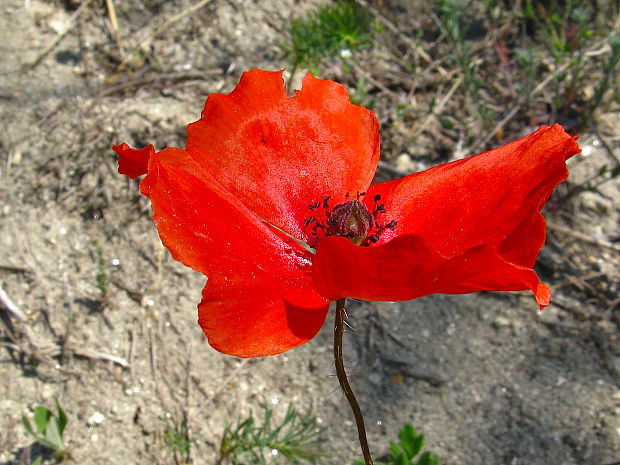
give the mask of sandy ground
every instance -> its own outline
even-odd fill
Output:
[[[312,407],[324,431],[326,464],[347,464],[359,456],[352,416],[336,384],[331,356],[332,314],[315,340],[280,356],[243,361],[212,350],[196,324],[196,307],[205,278],[173,261],[161,244],[149,217],[149,203],[137,193],[137,183],[117,174],[111,144],[126,141],[132,145],[183,146],[185,125],[197,119],[207,93],[231,91],[243,70],[255,67],[275,70],[287,66],[278,46],[290,17],[313,3],[289,0],[250,2],[215,0],[151,37],[158,26],[190,6],[188,2],[134,2],[119,6],[120,49],[102,6],[67,11],[59,2],[4,0],[0,17],[0,118],[0,283],[7,294],[28,316],[24,323],[3,311],[2,340],[0,352],[0,464],[17,464],[24,450],[33,443],[20,422],[35,404],[51,405],[57,396],[69,416],[65,437],[75,464],[176,463],[162,436],[168,422],[187,420],[192,438],[191,459],[194,464],[214,464],[224,425],[269,402],[280,416],[291,402],[301,411]],[[600,465],[620,460],[620,346],[618,342],[618,246],[612,242],[617,233],[620,186],[612,181],[561,202],[569,187],[561,188],[545,213],[552,227],[538,269],[554,291],[552,305],[542,313],[527,293],[433,296],[405,303],[350,302],[350,322],[357,332],[345,335],[345,359],[367,420],[372,449],[379,458],[404,422],[410,422],[426,435],[426,445],[447,465]],[[434,157],[415,157],[433,138],[427,133],[409,151],[390,140],[394,126],[386,93],[377,93],[375,108],[384,127],[384,156],[399,169],[431,165]],[[571,161],[571,187],[588,178],[608,162],[598,135],[585,133],[580,141],[587,152]],[[103,269],[112,280],[103,296],[97,286],[96,275]],[[131,47],[150,39],[148,65]],[[32,66],[48,45],[60,38],[48,55]],[[115,72],[119,58],[128,62],[127,71]],[[368,59],[377,67],[382,49]],[[617,128],[617,113],[604,116]],[[398,145],[407,154],[408,166],[396,150]],[[336,77],[343,71],[329,68],[325,74]],[[103,423],[92,421],[96,412],[103,414]],[[60,36],[67,24],[72,24],[71,33]],[[448,157],[458,155],[455,140]]]

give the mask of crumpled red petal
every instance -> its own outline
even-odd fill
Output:
[[[493,150],[454,162],[440,165],[425,171],[392,181],[371,186],[363,200],[371,207],[375,195],[381,195],[381,203],[385,204],[386,214],[379,218],[386,223],[393,220],[397,222],[395,230],[385,230],[376,246],[385,243],[398,235],[411,234],[420,236],[436,250],[446,256],[457,255],[477,244],[488,244],[501,249],[514,263],[531,267],[545,240],[545,224],[540,210],[556,186],[568,177],[565,160],[581,151],[575,140],[557,124],[551,127],[544,126],[530,135]]]
[[[141,192],[152,200],[153,219],[163,243],[177,260],[208,276],[208,280],[199,309],[199,322],[213,347],[224,353],[245,357],[277,354],[308,341],[314,336],[323,323],[327,313],[329,301],[317,294],[311,279],[310,267],[311,255],[295,241],[263,222],[190,157],[185,150],[168,148],[150,157],[148,173],[140,184]]]
[[[324,323],[328,310],[329,302],[319,295],[312,284],[287,281],[277,277],[272,278],[266,274],[255,275],[239,272],[234,280],[229,277],[211,276],[203,291],[203,298],[199,306],[199,323],[213,348],[221,352],[240,357],[253,357],[279,354],[306,342],[314,337]]]
[[[118,171],[120,174],[124,174],[133,179],[138,177],[147,173],[148,163],[150,158],[155,152],[153,145],[149,145],[142,149],[134,149],[129,147],[125,142],[119,145],[113,145],[113,150],[119,155],[118,164]]]
[[[394,230],[385,230],[375,245],[354,251],[339,241],[329,239],[319,243],[314,261],[314,279],[320,292],[329,298],[343,295],[371,300],[403,300],[433,293],[462,293],[483,290],[509,290],[532,289],[541,307],[548,304],[548,290],[540,284],[532,268],[545,239],[545,223],[540,210],[556,186],[567,178],[565,159],[581,151],[574,139],[558,125],[542,127],[531,135],[477,156],[442,165],[401,179],[371,186],[363,200],[372,208],[375,196],[379,194],[387,212],[379,217],[380,223],[397,222]],[[343,263],[353,265],[357,271],[344,273]],[[398,264],[388,262],[387,250]],[[462,272],[472,273],[475,278],[468,279]],[[358,272],[364,265],[369,265],[364,274]],[[351,262],[352,253],[357,261]]]
[[[281,73],[254,70],[244,73],[238,85],[229,95],[213,94],[209,96],[199,121],[188,126],[187,150],[195,160],[253,212],[269,223],[304,241],[311,240],[303,221],[312,215],[307,205],[330,195],[336,204],[347,192],[353,195],[366,189],[374,176],[379,156],[379,127],[377,119],[369,109],[351,104],[345,87],[332,81],[318,79],[309,74],[304,78],[302,89],[292,98],[286,94]]]
[[[348,297],[378,301],[400,301],[412,299],[435,293],[456,294],[471,293],[486,290],[502,291],[532,289],[541,308],[549,304],[549,292],[547,287],[539,282],[537,275],[532,269],[518,266],[506,261],[488,245],[479,245],[471,248],[458,255],[449,257],[441,255],[419,236],[404,235],[378,247],[358,247],[346,238],[332,236],[320,242],[313,264],[314,281],[321,294],[332,300]]]

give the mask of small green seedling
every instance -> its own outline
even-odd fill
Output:
[[[263,425],[257,424],[251,412],[245,420],[239,420],[235,427],[226,426],[220,447],[220,458],[216,464],[221,465],[227,464],[238,465],[246,464],[261,465],[282,463],[280,459],[285,458],[289,463],[296,464],[308,463],[313,465],[324,455],[318,448],[324,441],[319,438],[322,431],[317,425],[316,419],[310,411],[300,416],[291,404],[288,409],[284,418],[279,425],[272,425],[272,410],[265,404]],[[269,460],[265,459],[266,455],[270,456]]]
[[[390,453],[388,462],[374,462],[378,465],[439,465],[439,458],[428,451],[422,453],[415,462],[414,459],[421,452],[424,442],[424,435],[418,433],[414,427],[407,422],[399,432],[399,443],[397,444],[390,440]],[[354,465],[364,465],[364,461],[357,460]]]
[[[291,44],[283,43],[282,48],[286,55],[293,59],[293,70],[300,66],[309,66],[311,71],[317,73],[316,68],[322,59],[344,53],[348,54],[355,50],[371,46],[373,33],[372,24],[372,18],[365,8],[353,0],[341,0],[322,5],[308,12],[306,18],[297,18],[293,20],[290,28]]]
[[[366,81],[364,76],[360,76],[357,81],[355,88],[350,91],[350,101],[356,105],[364,106],[372,110],[374,107],[374,98],[370,95],[366,89]]]
[[[110,283],[110,277],[107,271],[106,262],[104,256],[104,252],[102,247],[95,240],[93,243],[98,260],[98,264],[97,271],[95,276],[97,284],[97,287],[100,291],[102,299],[105,300],[108,292],[108,288]]]
[[[189,464],[189,453],[191,444],[196,442],[196,440],[190,438],[188,424],[184,421],[180,422],[174,421],[173,423],[167,422],[167,428],[163,436],[165,444],[175,455],[175,459],[177,463],[182,463]]]
[[[67,417],[57,398],[56,401],[57,413],[56,415],[46,407],[37,405],[34,409],[34,423],[36,432],[25,415],[21,418],[26,429],[33,437],[39,443],[53,450],[56,461],[60,461],[68,457],[69,453],[63,441],[63,434],[67,421]]]

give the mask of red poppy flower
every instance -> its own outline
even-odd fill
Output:
[[[199,322],[213,347],[222,352],[243,357],[277,354],[310,340],[318,331],[326,317],[330,301],[346,297],[370,300],[406,300],[434,293],[460,294],[486,290],[532,290],[541,308],[549,304],[550,292],[532,269],[545,238],[545,222],[539,211],[555,187],[567,178],[565,160],[581,150],[560,125],[545,126],[526,137],[480,155],[449,163],[397,180],[370,186],[379,158],[379,124],[369,109],[352,104],[343,85],[305,75],[302,89],[293,97],[287,96],[280,72],[251,71],[244,74],[238,86],[228,95],[212,94],[207,100],[200,120],[189,125],[186,149],[168,148],[156,153],[152,145],[138,151],[123,144],[113,147],[119,156],[119,172],[133,178],[146,173],[139,190],[152,200],[154,221],[163,242],[177,260],[208,276],[199,308]]]

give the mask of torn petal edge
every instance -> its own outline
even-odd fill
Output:
[[[113,145],[113,150],[119,155],[118,164],[118,172],[134,179],[147,173],[149,160],[155,153],[154,145],[148,145],[147,147],[140,149],[133,149],[123,142],[121,145]]]

